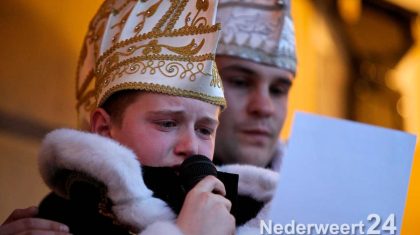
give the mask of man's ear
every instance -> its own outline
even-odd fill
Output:
[[[111,137],[111,131],[112,125],[111,118],[107,112],[104,109],[100,108],[96,108],[92,113],[90,119],[91,119],[90,124],[91,122],[91,132],[96,133],[102,136]]]

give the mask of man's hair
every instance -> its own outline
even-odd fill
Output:
[[[131,104],[136,101],[137,97],[142,93],[142,91],[136,90],[124,90],[116,92],[109,97],[101,106],[109,115],[110,117],[112,122],[118,126],[121,127],[122,122],[126,108]]]

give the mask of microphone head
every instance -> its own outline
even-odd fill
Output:
[[[182,184],[186,192],[190,191],[197,183],[205,177],[209,175],[213,175],[213,176],[217,177],[217,170],[212,161],[208,158],[202,155],[193,155],[185,160],[181,165],[179,171],[179,176]]]

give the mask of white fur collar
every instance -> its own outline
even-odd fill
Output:
[[[106,185],[108,190],[108,195],[115,205],[111,208],[121,222],[140,230],[157,221],[171,221],[175,220],[175,215],[165,202],[152,196],[152,192],[144,185],[140,164],[134,153],[114,140],[90,133],[67,129],[58,129],[50,133],[45,137],[40,151],[39,164],[41,175],[48,186],[58,194],[65,197],[64,186],[57,183],[54,179],[57,172],[64,169],[73,170],[83,172],[95,178]],[[238,194],[250,196],[265,203],[272,198],[277,180],[278,173],[265,169],[252,166],[236,165],[219,166],[219,170],[240,175]]]
[[[64,186],[56,184],[54,178],[57,171],[64,169],[80,171],[88,174],[106,185],[108,190],[108,195],[115,205],[112,207],[113,211],[120,221],[137,229],[142,230],[147,226],[156,221],[165,221],[174,219],[175,215],[163,200],[152,197],[152,192],[145,185],[143,181],[140,165],[133,152],[127,148],[112,140],[95,134],[67,129],[60,129],[51,132],[45,138],[42,145],[39,158],[39,166],[42,177],[48,186],[54,191],[60,195],[65,197]]]
[[[272,199],[278,179],[278,173],[271,170],[266,169],[250,165],[231,164],[218,167],[218,170],[225,172],[239,174],[238,190],[238,194],[243,195],[249,196],[259,201],[266,202]]]

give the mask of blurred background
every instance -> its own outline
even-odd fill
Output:
[[[420,135],[420,0],[292,0],[293,7],[292,12],[296,26],[298,58],[298,72],[290,97],[289,117],[281,138],[288,138],[293,112],[298,110],[367,123],[408,132]],[[43,136],[52,129],[62,127],[76,127],[75,94],[75,74],[79,51],[90,19],[103,0],[1,0],[0,5],[0,190],[0,222],[4,221],[13,209],[37,204],[48,191],[38,174],[37,165],[37,152]],[[420,148],[418,143],[414,161],[403,224],[402,234],[420,234],[418,223],[420,216]]]

